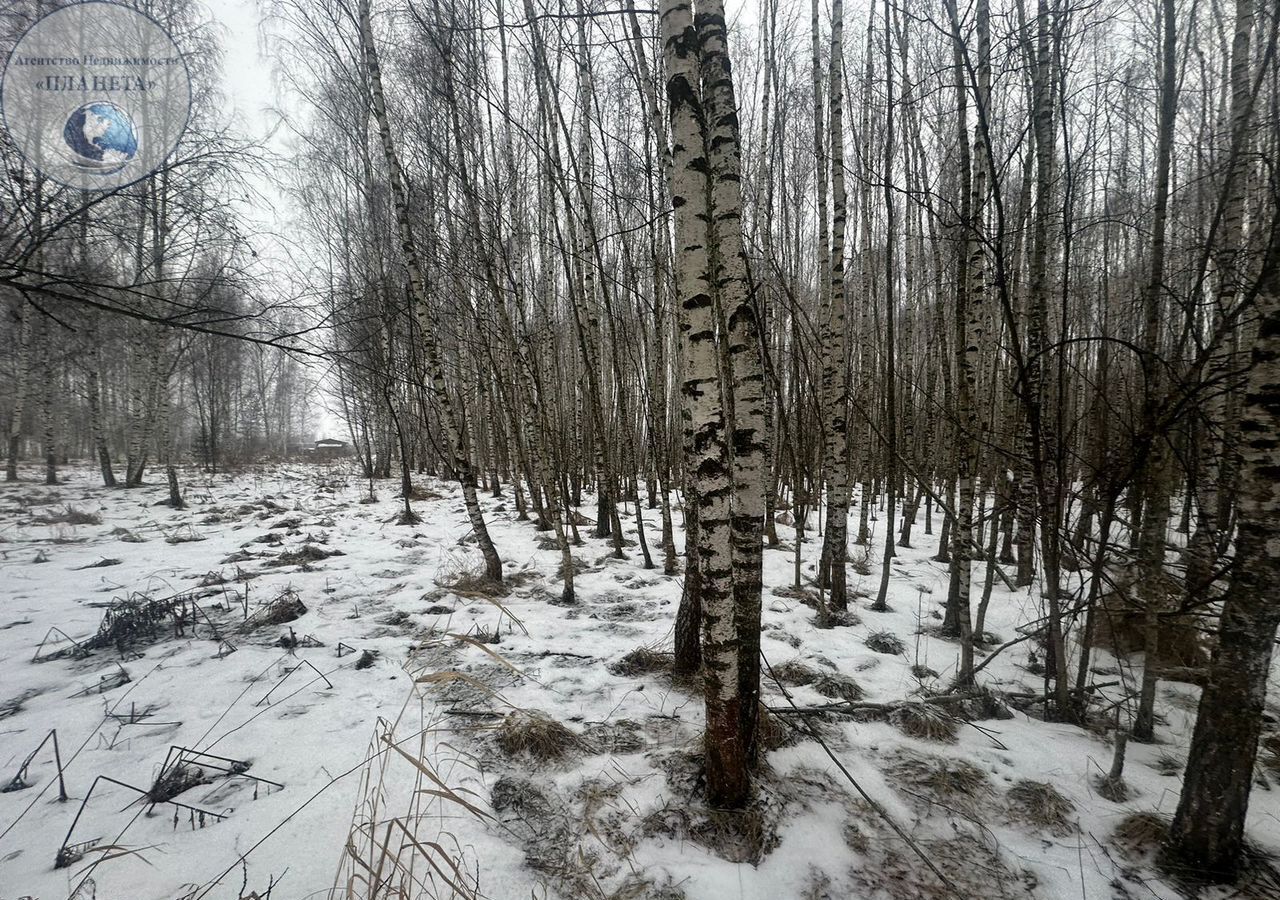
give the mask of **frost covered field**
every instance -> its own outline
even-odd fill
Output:
[[[707,811],[697,776],[702,704],[695,685],[673,682],[666,670],[681,580],[643,569],[636,547],[618,561],[603,540],[576,547],[578,605],[556,605],[557,550],[502,498],[483,501],[507,570],[508,593],[474,589],[477,559],[456,485],[421,480],[420,526],[395,525],[401,503],[382,482],[377,503],[362,502],[368,485],[340,469],[297,466],[212,477],[189,471],[186,511],[160,506],[165,487],[105,491],[82,469],[54,488],[26,482],[0,486],[0,784],[0,897],[126,899],[367,897],[378,878],[417,897],[562,898],[847,898],[952,896],[937,872],[963,897],[1140,898],[1181,896],[1151,872],[1151,816],[1172,812],[1198,689],[1162,682],[1158,745],[1129,744],[1124,772],[1127,800],[1104,799],[1097,784],[1113,762],[1105,733],[1030,719],[1015,702],[1041,688],[1025,642],[1005,650],[978,675],[996,700],[931,701],[956,666],[956,645],[930,635],[946,592],[946,565],[930,561],[938,538],[923,534],[895,560],[888,614],[866,610],[877,576],[854,576],[857,622],[818,631],[810,595],[791,590],[793,531],[779,525],[783,548],[765,553],[766,757],[754,801],[743,814]],[[1263,751],[1250,812],[1250,840],[1280,852],[1280,761]],[[1035,615],[1032,600],[997,583],[987,628],[1003,644]],[[1095,683],[1123,683],[1132,673],[1099,653]],[[1208,896],[1280,897],[1280,886],[1259,882]],[[67,798],[60,801],[58,771],[49,732],[55,732]],[[634,540],[634,507],[622,516]],[[804,545],[810,574],[817,543]]]

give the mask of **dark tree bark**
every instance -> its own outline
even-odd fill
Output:
[[[1240,419],[1241,488],[1238,504],[1238,534],[1233,572],[1222,610],[1218,650],[1203,691],[1187,763],[1184,784],[1164,856],[1167,864],[1190,868],[1212,880],[1229,880],[1240,866],[1244,827],[1262,722],[1274,642],[1280,617],[1280,457],[1280,244],[1273,235],[1269,265],[1259,297],[1260,321],[1252,349],[1252,364]]]

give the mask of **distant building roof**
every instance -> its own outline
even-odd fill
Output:
[[[347,445],[345,441],[330,438],[315,440],[315,447],[344,447]]]

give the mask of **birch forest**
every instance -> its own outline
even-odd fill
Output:
[[[578,0],[103,0],[142,13],[174,39],[191,79],[190,119],[170,155],[122,186],[98,191],[61,183],[30,158],[7,106],[0,198],[0,743],[0,900],[229,900],[1040,898],[1280,898],[1280,271],[1280,6],[1266,0]],[[6,54],[41,20],[75,2],[12,0],[0,16]]]

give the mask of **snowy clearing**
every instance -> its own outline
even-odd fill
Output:
[[[702,706],[698,686],[673,682],[665,669],[681,584],[591,538],[579,549],[578,605],[556,605],[556,546],[500,498],[483,504],[507,564],[509,593],[490,597],[467,588],[477,560],[457,485],[419,481],[421,526],[394,525],[401,504],[382,483],[378,503],[361,503],[368,486],[340,469],[295,466],[211,478],[191,472],[187,511],[158,506],[166,488],[105,491],[82,469],[55,488],[23,483],[0,486],[0,550],[5,588],[0,617],[0,779],[22,785],[0,795],[0,898],[135,900],[245,896],[318,897],[376,870],[438,897],[812,898],[949,896],[914,851],[854,788],[850,776],[967,897],[1178,897],[1150,871],[1138,813],[1171,813],[1194,713],[1195,687],[1161,683],[1159,745],[1129,744],[1124,803],[1103,799],[1096,782],[1112,765],[1109,738],[1075,727],[1039,721],[996,701],[979,711],[926,700],[956,668],[956,645],[931,635],[945,594],[946,565],[931,561],[937,538],[923,534],[896,559],[889,613],[870,613],[861,598],[850,624],[823,631],[791,587],[791,529],[779,525],[782,547],[767,551],[764,640],[767,756],[753,804],[743,813],[709,812],[697,798]],[[1280,804],[1265,752],[1250,812],[1250,840],[1280,851]],[[983,687],[1014,696],[1041,688],[1021,644],[1005,651],[979,675]],[[181,598],[126,635],[87,650],[107,612],[125,600]],[[987,630],[1003,643],[1037,614],[1027,594],[996,586]],[[52,742],[17,770],[50,730],[56,731],[68,799],[61,803]],[[1130,677],[1099,653],[1097,684]],[[795,709],[847,702],[863,706],[803,717]],[[875,582],[869,575],[850,585],[860,599]],[[833,756],[807,733],[810,721]],[[634,511],[622,516],[634,541]]]

